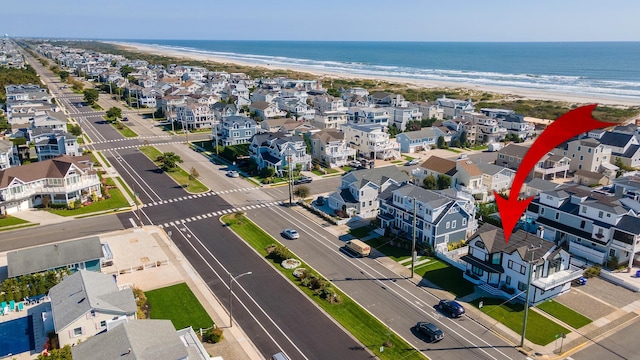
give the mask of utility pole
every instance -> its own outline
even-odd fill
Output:
[[[288,157],[288,175],[289,195],[289,205],[292,206],[293,204],[293,169],[292,162],[291,147],[289,147],[287,151]]]
[[[415,246],[416,248],[416,238],[417,210],[417,206],[416,199],[417,198],[413,197],[413,215],[412,234],[411,263],[411,278],[413,278],[414,274],[416,255]]]
[[[534,247],[532,243],[526,250],[527,252],[531,251],[531,260],[529,263],[529,269],[527,283],[525,304],[523,325],[520,346],[522,349],[524,346],[528,316],[529,305],[530,293],[531,281],[533,274],[533,264],[534,260],[535,250],[542,248],[542,244],[536,247]]]

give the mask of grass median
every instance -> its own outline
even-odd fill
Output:
[[[575,329],[578,329],[592,322],[592,320],[573,310],[553,300],[548,300],[537,305],[537,308],[543,311],[565,323]]]
[[[320,297],[316,292],[305,286],[293,276],[293,270],[285,269],[278,263],[272,262],[273,266],[281,272],[330,315],[371,351],[381,359],[425,359],[425,356],[393,332],[387,337],[388,328],[363,308],[338,289],[332,289],[342,301],[338,303],[332,303]],[[223,216],[222,221],[262,255],[267,257],[267,247],[278,242],[272,237],[247,218],[242,214],[236,213]],[[386,342],[389,346],[381,353],[378,348]],[[310,270],[310,267],[299,259],[302,267]],[[319,274],[315,275],[324,280]]]
[[[182,186],[186,184],[186,190],[191,193],[201,193],[209,191],[209,190],[206,186],[196,179],[191,177],[186,171],[178,166],[174,170],[165,172],[169,176],[179,185]],[[143,146],[138,149],[143,153],[157,165],[160,167],[160,162],[156,161],[157,157],[162,155],[162,152],[152,146]]]
[[[160,319],[171,320],[175,328],[179,330],[191,326],[196,331],[201,328],[205,329],[213,326],[213,321],[186,283],[182,283],[145,292],[150,309],[150,317],[153,319]]]

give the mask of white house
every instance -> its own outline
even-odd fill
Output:
[[[345,166],[350,159],[355,159],[356,154],[356,150],[348,146],[344,138],[344,133],[334,129],[324,129],[311,135],[310,138],[312,151],[311,152],[312,159],[316,160],[325,167],[331,168]]]
[[[345,134],[345,141],[352,147],[365,157],[371,159],[387,159],[400,157],[400,145],[390,139],[389,134],[385,132],[385,126],[378,124],[369,124],[357,125],[346,125],[341,128]]]
[[[519,230],[511,235],[508,244],[504,238],[503,229],[486,223],[469,239],[468,254],[460,258],[467,264],[464,278],[479,286],[483,290],[495,296],[500,296],[507,299],[516,298],[522,301],[526,300],[527,280],[531,276],[531,285],[529,289],[529,304],[536,304],[566,292],[570,290],[572,281],[582,276],[583,270],[570,264],[570,255],[560,247],[531,234]]]

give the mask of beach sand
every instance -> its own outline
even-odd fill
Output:
[[[547,100],[565,102],[572,104],[600,104],[610,106],[616,106],[627,107],[640,105],[640,101],[614,97],[606,97],[584,96],[567,93],[508,87],[481,85],[453,82],[446,82],[427,80],[392,77],[377,77],[362,75],[356,75],[338,72],[334,72],[299,66],[279,66],[250,63],[213,55],[196,53],[152,46],[137,44],[114,42],[108,43],[122,47],[129,51],[135,51],[143,53],[149,53],[167,57],[186,58],[217,63],[235,64],[244,66],[259,67],[271,70],[288,70],[308,73],[317,76],[319,80],[325,81],[331,78],[376,80],[409,85],[409,86],[433,89],[465,89],[480,93],[484,92],[498,94],[506,98],[505,100],[518,99]]]

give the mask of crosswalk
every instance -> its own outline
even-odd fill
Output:
[[[271,202],[245,206],[237,208],[227,209],[222,210],[201,215],[191,217],[169,222],[162,224],[156,225],[161,228],[166,228],[205,219],[212,218],[241,211],[245,211],[262,208],[274,206],[279,206],[284,204],[284,201],[278,201],[276,202]]]
[[[100,151],[106,151],[113,150],[111,151],[130,149],[138,148],[147,145],[141,144],[135,144],[133,145],[124,146],[116,147],[112,147],[100,149]],[[149,145],[157,146],[160,145],[181,144],[185,143],[183,142],[185,141],[174,141],[170,142],[166,142],[150,143]],[[92,143],[89,145],[95,145],[98,143]]]
[[[241,188],[224,190],[220,191],[211,191],[204,193],[195,194],[189,195],[182,197],[164,200],[161,200],[156,202],[152,202],[144,204],[145,207],[149,207],[167,204],[182,201],[190,200],[198,198],[217,195],[226,194],[237,192],[242,192],[260,189],[259,187],[248,187],[244,188]]]
[[[118,139],[110,139],[102,141],[97,141],[92,144],[95,144],[110,143],[114,142],[129,141],[133,139],[131,138],[120,138]],[[134,138],[137,139],[153,139],[166,138],[170,138],[173,136],[169,135],[155,135],[153,136],[141,136]]]

